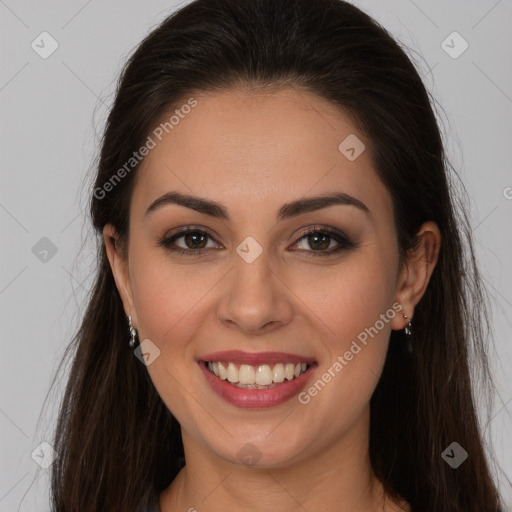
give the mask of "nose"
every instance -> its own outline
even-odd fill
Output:
[[[264,333],[289,323],[293,317],[294,313],[292,291],[286,286],[284,276],[273,270],[270,266],[268,251],[264,249],[256,259],[250,263],[237,255],[234,259],[234,267],[226,277],[226,282],[218,309],[218,319],[231,328],[236,327],[245,333],[252,334]]]

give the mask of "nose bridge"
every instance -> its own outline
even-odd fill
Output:
[[[271,268],[271,257],[269,249],[262,246],[253,237],[247,237],[236,247],[236,254],[233,260],[234,268],[230,275],[227,293],[221,302],[219,317],[221,321],[237,324],[240,328],[246,331],[256,331],[271,323],[286,323],[291,319],[292,309],[286,288],[274,274],[276,270]]]
[[[235,269],[234,276],[234,285],[236,288],[236,292],[242,294],[240,298],[250,295],[254,296],[259,295],[267,295],[271,293],[272,284],[271,280],[272,272],[270,266],[270,253],[267,247],[266,249],[249,236],[250,239],[241,243],[236,250],[238,256],[234,258]]]

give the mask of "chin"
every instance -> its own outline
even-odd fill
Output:
[[[286,467],[300,460],[304,455],[304,441],[294,440],[289,436],[278,439],[275,438],[271,440],[269,436],[244,436],[233,438],[226,447],[226,445],[212,447],[212,450],[219,456],[231,463],[248,467],[275,468]]]

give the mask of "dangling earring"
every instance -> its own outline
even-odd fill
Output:
[[[132,319],[131,314],[128,318],[130,335],[131,335],[131,338],[129,342],[129,346],[132,348],[134,347],[135,343],[135,337],[137,336],[137,332],[132,323]]]
[[[411,320],[406,314],[403,315],[406,320],[408,320],[408,322],[404,329],[406,336],[410,337],[412,334],[412,325]]]
[[[411,341],[412,331],[412,325],[411,320],[408,316],[404,314],[404,318],[409,321],[408,322],[404,328],[404,332],[406,336],[406,347],[407,351],[409,354],[413,352],[412,339]]]

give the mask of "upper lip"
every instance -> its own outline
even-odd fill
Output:
[[[231,350],[227,351],[221,351],[208,354],[199,358],[200,361],[223,362],[231,362],[256,366],[265,364],[288,363],[314,363],[315,359],[312,357],[302,356],[295,354],[280,352],[246,352],[238,350]]]

